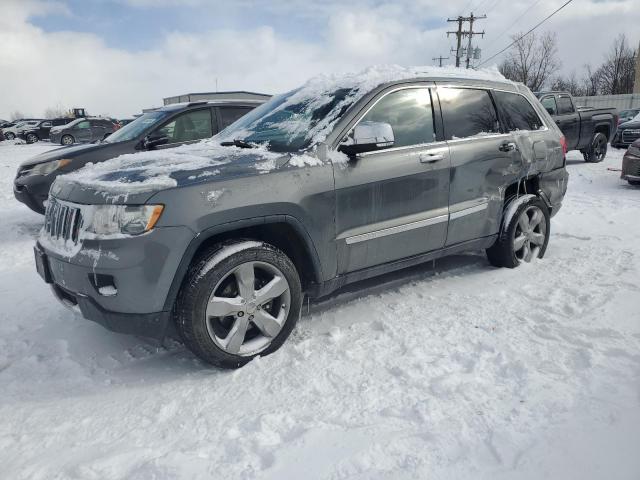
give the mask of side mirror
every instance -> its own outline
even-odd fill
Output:
[[[156,147],[162,145],[169,143],[169,138],[166,136],[155,136],[148,136],[144,138],[143,143],[143,147],[148,150]]]
[[[349,156],[353,156],[362,153],[392,147],[395,141],[393,130],[390,124],[384,122],[362,121],[354,128],[352,136],[348,137],[346,141],[340,145],[339,150]]]

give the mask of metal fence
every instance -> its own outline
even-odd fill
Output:
[[[610,95],[592,96],[574,97],[574,103],[578,106],[586,106],[599,108],[610,107],[616,107],[619,111],[632,108],[640,108],[640,94],[620,94],[618,95]]]

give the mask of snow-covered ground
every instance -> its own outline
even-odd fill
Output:
[[[42,219],[13,199],[11,183],[19,161],[53,146],[47,144],[13,145],[3,142],[0,149],[0,477],[10,479],[448,479],[639,479],[640,470],[640,190],[618,180],[621,151],[611,151],[604,164],[586,164],[573,152],[568,166],[571,176],[564,208],[552,221],[552,234],[546,259],[512,270],[491,268],[481,253],[458,256],[396,274],[367,282],[313,306],[280,352],[233,372],[207,368],[177,343],[159,349],[136,338],[116,334],[74,316],[57,303],[34,270],[32,247]]]

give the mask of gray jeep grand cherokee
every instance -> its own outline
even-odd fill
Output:
[[[176,332],[197,356],[220,367],[239,367],[255,356],[269,354],[282,346],[300,315],[303,295],[324,296],[346,284],[461,251],[485,249],[491,265],[512,268],[544,255],[549,238],[551,216],[559,210],[567,186],[564,141],[553,120],[525,86],[511,83],[490,72],[478,72],[474,78],[459,77],[461,71],[376,68],[354,76],[314,78],[297,90],[276,97],[228,127],[213,139],[175,149],[122,156],[58,178],[51,189],[44,226],[35,249],[37,270],[62,302],[113,331],[160,338]]]

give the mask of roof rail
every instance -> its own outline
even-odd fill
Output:
[[[187,107],[202,105],[205,105],[209,102],[205,101],[197,101],[193,102],[189,102],[187,105]]]

